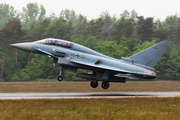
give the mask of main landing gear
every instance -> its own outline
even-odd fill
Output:
[[[108,89],[109,87],[109,82],[105,81],[103,81],[101,85],[102,88],[104,89]],[[90,84],[92,88],[94,88],[98,87],[98,81],[96,80],[92,80]]]
[[[103,81],[101,85],[103,89],[108,89],[109,87],[109,82],[105,81]]]
[[[98,82],[95,80],[93,80],[93,82],[92,80],[90,84],[92,88],[96,88],[98,86]]]

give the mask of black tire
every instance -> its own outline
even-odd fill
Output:
[[[109,82],[103,81],[101,85],[103,89],[108,89],[109,87]]]
[[[58,81],[62,81],[63,79],[62,75],[61,77],[60,75],[57,79]]]
[[[90,84],[92,88],[94,88],[98,87],[98,82],[95,80],[93,80],[93,82],[92,80]]]

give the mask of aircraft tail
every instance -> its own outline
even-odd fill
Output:
[[[128,59],[130,59],[134,60],[134,63],[145,65],[150,67],[154,67],[158,61],[170,45],[171,44],[167,41],[163,41],[159,43],[146,49],[145,50],[138,53],[129,57]]]

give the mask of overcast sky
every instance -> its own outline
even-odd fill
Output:
[[[42,5],[45,7],[46,11],[46,16],[50,15],[53,11],[56,15],[59,15],[61,10],[67,9],[71,10],[72,9],[77,13],[75,14],[80,14],[80,13],[85,16],[90,20],[94,18],[98,18],[99,16],[102,12],[107,10],[111,15],[116,14],[119,18],[119,15],[123,13],[124,10],[128,10],[129,12],[133,10],[135,10],[138,14],[138,16],[150,17],[154,17],[156,19],[155,20],[159,18],[162,22],[166,17],[170,15],[175,15],[177,12],[178,16],[180,12],[180,1],[178,0],[129,0],[0,0],[0,3],[6,3],[11,5],[15,7],[16,10],[22,11],[22,7],[25,7],[29,2],[33,3],[34,2],[38,3],[39,6]]]

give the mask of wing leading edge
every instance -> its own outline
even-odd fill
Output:
[[[117,69],[117,68],[105,65],[97,65],[94,63],[95,64],[91,63],[86,62],[86,63],[72,59],[69,61],[74,63],[83,65],[96,68],[102,69],[106,70],[119,72],[126,73],[133,73],[131,72],[120,69]]]
[[[76,64],[84,65],[90,67],[94,67],[95,68],[107,70],[121,73],[129,74],[144,75],[144,73],[139,72],[125,71],[127,70],[118,69],[114,67],[112,67],[105,65],[97,65],[94,63],[95,64],[91,63],[87,63],[86,61],[86,63],[72,59],[69,61]]]

